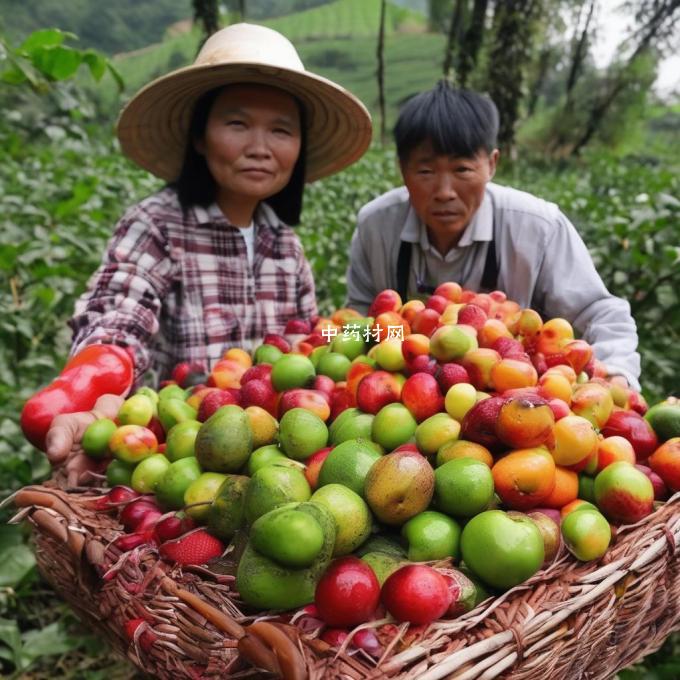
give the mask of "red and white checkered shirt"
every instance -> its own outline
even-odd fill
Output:
[[[316,315],[315,289],[311,269],[298,238],[291,228],[283,224],[269,206],[261,203],[254,216],[255,248],[253,266],[249,266],[245,241],[238,228],[230,225],[216,203],[206,209],[196,205],[183,212],[174,189],[165,188],[129,209],[118,224],[99,268],[90,279],[86,291],[76,303],[75,313],[69,324],[73,330],[72,354],[89,344],[112,343],[130,346],[135,356],[137,378],[151,368],[159,379],[167,378],[175,365],[183,361],[203,363],[208,371],[227,349],[234,346],[250,350],[259,343],[267,332],[282,332],[287,320],[295,318],[309,319]]]

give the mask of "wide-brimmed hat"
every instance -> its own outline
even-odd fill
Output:
[[[225,85],[239,83],[254,83],[278,87],[296,97],[305,108],[307,136],[306,181],[312,181],[339,171],[359,158],[370,144],[372,132],[370,115],[364,105],[352,94],[334,82],[306,70],[291,42],[278,32],[262,26],[241,23],[229,26],[215,33],[205,42],[193,65],[176,70],[151,82],[139,91],[124,108],[118,120],[117,131],[123,152],[137,164],[164,180],[172,182],[178,178],[185,155],[192,112],[197,101],[207,91]]]

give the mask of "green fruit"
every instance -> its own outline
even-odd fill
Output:
[[[579,475],[578,492],[578,498],[585,500],[591,503],[595,503],[594,484],[594,478],[582,474]]]
[[[305,387],[312,382],[316,374],[314,366],[308,357],[300,354],[283,354],[273,365],[271,375],[272,384],[275,390],[279,392],[294,388],[301,388]]]
[[[354,553],[361,557],[370,552],[374,552],[387,553],[399,558],[403,561],[406,557],[406,553],[399,540],[398,536],[381,533],[370,536]]]
[[[250,540],[253,547],[263,555],[285,566],[293,568],[310,567],[321,551],[324,543],[324,537],[322,528],[318,521],[310,514],[292,509],[280,512],[272,511],[258,518],[253,524],[250,531]]]
[[[373,551],[364,554],[361,559],[369,565],[373,570],[381,586],[382,586],[385,580],[404,563],[404,560],[392,554],[377,551]]]
[[[352,439],[344,442],[333,448],[324,461],[320,470],[318,483],[319,487],[334,483],[341,484],[352,490],[363,498],[365,480],[372,465],[381,457],[381,453],[377,450],[371,441],[359,439]]]
[[[611,539],[611,526],[605,517],[598,510],[584,509],[577,512],[570,512],[562,521],[560,527],[563,538],[568,549],[578,560],[587,561],[599,559],[607,552]]]
[[[351,364],[350,359],[346,356],[337,352],[332,351],[323,355],[318,362],[317,373],[329,377],[336,382],[345,381],[347,373]]]
[[[186,488],[184,495],[184,505],[189,506],[196,504],[203,504],[192,507],[186,507],[186,514],[192,518],[199,521],[206,521],[210,505],[215,499],[218,491],[226,479],[226,475],[221,473],[208,472],[204,472]]]
[[[293,408],[286,412],[280,420],[279,429],[279,439],[281,447],[286,455],[296,460],[304,460],[320,449],[326,447],[328,440],[328,429],[324,421],[316,414],[302,408]]]
[[[544,560],[544,542],[540,531],[530,517],[511,517],[501,510],[492,510],[480,513],[468,521],[463,530],[460,544],[463,559],[468,568],[488,585],[503,590],[509,589],[528,579],[539,570]]]
[[[117,420],[121,425],[132,424],[147,426],[154,414],[155,408],[154,402],[146,395],[137,393],[124,401],[119,410],[117,416]]]
[[[488,466],[480,461],[469,458],[458,458],[443,464],[435,470],[435,479],[434,504],[438,509],[447,514],[459,517],[472,517],[486,509],[492,500],[494,492],[493,476]]]
[[[162,388],[158,393],[158,402],[162,401],[166,399],[177,399],[183,402],[186,398],[186,391],[177,384],[171,384]]]
[[[410,519],[402,528],[402,535],[408,543],[408,560],[413,561],[426,561],[442,559],[448,557],[459,558],[459,547],[461,531],[461,527],[456,521],[441,513],[433,511],[425,511]]]
[[[249,477],[238,475],[226,475],[226,478],[218,490],[213,503],[209,506],[207,516],[207,525],[210,532],[224,541],[229,541],[233,538],[237,531],[244,523],[245,518],[244,505],[245,494],[250,481]]]
[[[238,472],[246,462],[252,451],[253,443],[253,436],[248,415],[241,407],[234,405],[228,405],[220,408],[201,426],[196,437],[195,444],[196,456],[204,469],[215,472]]]
[[[371,532],[371,514],[366,502],[357,494],[350,489],[339,484],[328,484],[315,491],[310,500],[325,506],[333,516],[336,524],[336,540],[333,552],[334,557],[351,553],[367,539]]]
[[[82,442],[83,449],[87,455],[96,458],[100,458],[108,456],[110,452],[108,444],[110,438],[117,428],[116,423],[112,420],[104,418],[95,421],[88,426],[83,435]]]
[[[176,510],[184,508],[184,494],[191,483],[200,477],[202,471],[198,461],[195,457],[187,457],[171,463],[167,470],[160,479],[157,484],[155,492],[158,501],[163,508],[169,510],[171,509]]]
[[[256,519],[277,507],[286,503],[307,501],[311,495],[311,490],[305,476],[300,470],[276,464],[270,464],[259,469],[252,477],[245,498],[245,516],[248,522],[252,524]]]
[[[134,490],[142,494],[154,492],[160,480],[170,466],[170,461],[162,454],[155,454],[143,460],[135,467],[131,477],[131,485]]]
[[[255,364],[273,364],[284,355],[277,347],[267,344],[262,344],[256,348],[253,359]]]
[[[145,396],[150,399],[153,405],[154,411],[153,415],[157,417],[157,407],[159,400],[159,394],[155,390],[150,387],[146,386],[141,386],[136,392],[136,394],[140,394]]]
[[[248,460],[247,466],[250,477],[258,470],[266,465],[273,463],[278,463],[282,464],[290,460],[275,444],[271,444],[260,447],[253,451]]]
[[[165,454],[168,459],[172,462],[186,457],[195,456],[195,441],[202,424],[196,420],[187,420],[178,423],[171,428],[167,434]]]
[[[165,432],[167,432],[178,423],[190,420],[196,420],[197,410],[184,401],[176,398],[169,397],[159,399],[158,410],[158,417]]]
[[[415,433],[418,424],[407,408],[402,403],[392,403],[385,406],[376,414],[372,424],[371,439],[390,451],[411,440]]]
[[[664,442],[671,438],[680,437],[680,402],[673,402],[665,401],[651,407],[647,412],[644,417],[658,436],[660,441]]]
[[[134,465],[130,465],[118,460],[112,460],[107,467],[106,472],[107,486],[112,487],[118,485],[130,486],[133,471],[135,466]]]
[[[356,332],[352,328],[352,331],[344,332],[334,337],[331,343],[331,351],[346,356],[350,361],[355,359],[366,351],[366,343],[360,331]]]
[[[311,566],[300,569],[289,569],[263,555],[249,542],[239,562],[236,583],[238,591],[244,602],[259,609],[291,610],[313,602],[317,583],[330,562],[335,541],[335,527],[333,518],[326,508],[316,503],[306,502],[277,509],[272,512],[287,512],[292,509],[310,514],[321,526],[324,540],[321,550]]]
[[[313,365],[316,371],[318,367],[319,359],[330,351],[329,345],[321,345],[314,348],[310,354],[309,358]]]
[[[350,439],[365,439],[370,440],[372,427],[375,415],[363,412],[353,407],[342,412],[331,425],[329,429],[329,443],[334,446]]]

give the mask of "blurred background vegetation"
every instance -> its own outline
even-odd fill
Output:
[[[192,62],[206,30],[244,18],[279,30],[294,41],[307,67],[344,85],[360,97],[374,113],[376,143],[361,161],[339,174],[309,187],[299,233],[315,271],[320,308],[326,313],[343,304],[348,245],[359,206],[399,183],[394,149],[380,129],[389,130],[401,102],[446,74],[453,82],[489,92],[502,110],[502,159],[497,180],[557,202],[581,232],[609,289],[630,301],[639,327],[643,392],[651,403],[677,391],[680,360],[680,134],[679,90],[660,92],[653,85],[664,59],[678,50],[678,1],[638,0],[616,3],[593,0],[236,0],[220,4],[198,0],[126,0],[105,4],[85,0],[0,0],[0,211],[3,237],[0,241],[0,500],[20,486],[44,479],[50,472],[44,456],[25,443],[16,424],[23,400],[54,377],[65,361],[70,339],[65,322],[99,259],[115,224],[126,207],[159,187],[161,183],[121,157],[113,130],[119,107],[143,84],[161,74]],[[0,675],[13,678],[133,678],[131,667],[115,658],[104,643],[82,627],[39,578],[24,527],[4,526],[9,510],[0,511]],[[658,653],[619,675],[623,678],[680,678],[680,642],[673,635]],[[614,4],[634,20],[605,64],[596,58],[606,7]],[[379,50],[384,64],[382,98],[377,77]]]

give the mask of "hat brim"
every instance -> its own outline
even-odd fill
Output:
[[[333,82],[313,73],[252,63],[237,63],[185,67],[155,80],[138,92],[122,111],[117,124],[117,133],[123,152],[142,168],[171,183],[178,178],[185,155],[188,131],[194,107],[201,95],[214,88],[237,83],[255,83],[277,87],[297,97],[305,107],[307,119],[306,181],[310,182],[337,172],[360,158],[370,144],[372,135],[371,118],[365,106],[353,95]]]

